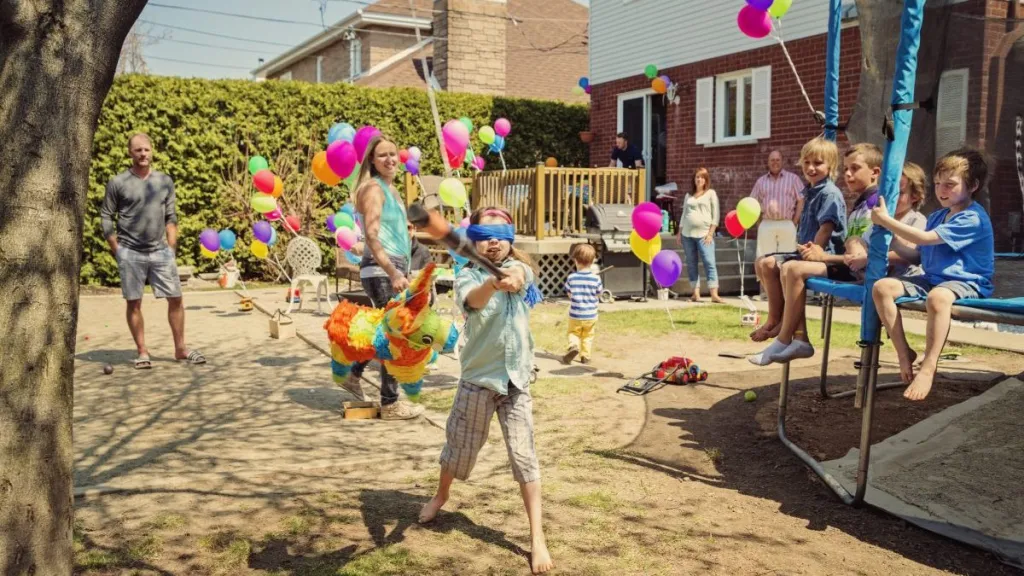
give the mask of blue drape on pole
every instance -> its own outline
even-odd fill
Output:
[[[915,102],[915,88],[917,65],[917,57],[924,11],[925,0],[905,0],[901,26],[902,30],[897,52],[892,97],[892,105],[909,104]],[[892,110],[894,139],[887,143],[884,153],[880,186],[880,195],[884,198],[890,215],[894,215],[899,192],[899,184],[905,159],[912,120],[912,110]],[[865,284],[866,296],[862,309],[861,340],[874,343],[879,341],[880,324],[871,294],[875,281],[886,276],[888,264],[888,248],[892,234],[881,227],[875,227],[871,235]]]
[[[827,126],[838,126],[839,120],[839,103],[838,99],[839,89],[840,50],[841,40],[841,0],[830,0],[828,30],[828,40],[826,62],[825,89],[825,121]],[[826,127],[824,136],[831,141],[835,141],[837,137],[837,129]]]

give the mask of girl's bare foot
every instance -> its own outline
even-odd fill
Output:
[[[420,524],[428,523],[434,520],[441,509],[449,497],[436,494],[428,503],[424,505],[420,512],[418,520]]]
[[[900,375],[904,384],[910,384],[914,379],[915,363],[917,356],[916,352],[909,348],[907,355],[899,355]]]
[[[750,337],[753,342],[762,342],[777,336],[781,330],[781,322],[775,322],[768,320],[767,322],[751,332]]]
[[[925,399],[931,390],[935,373],[933,369],[922,367],[904,393],[905,398],[912,401],[919,401]]]
[[[533,543],[531,555],[531,568],[533,574],[539,574],[546,573],[555,567],[551,558],[545,542],[542,540]]]

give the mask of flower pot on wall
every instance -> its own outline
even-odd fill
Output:
[[[588,144],[592,142],[594,138],[593,132],[589,131],[582,131],[578,134],[580,138],[583,143]]]

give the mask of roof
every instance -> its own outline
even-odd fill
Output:
[[[506,28],[506,96],[551,99],[584,103],[590,99],[584,95],[574,96],[571,91],[580,77],[589,75],[589,9],[571,0],[508,0],[508,14],[512,18]]]
[[[319,33],[258,67],[251,72],[256,79],[265,78],[342,39],[349,29],[377,24],[397,28],[417,29],[429,32],[432,22],[433,4],[432,0],[414,0],[416,4],[416,17],[412,16],[409,0],[380,0],[376,3],[358,10]]]

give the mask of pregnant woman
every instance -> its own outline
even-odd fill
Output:
[[[693,179],[693,191],[686,194],[683,202],[680,226],[680,240],[684,251],[688,277],[693,290],[691,300],[697,302],[701,301],[698,270],[698,256],[703,263],[712,300],[717,303],[724,303],[718,292],[718,280],[715,257],[714,234],[720,218],[719,204],[716,192],[710,186],[710,174],[706,168],[700,167],[695,172]]]

